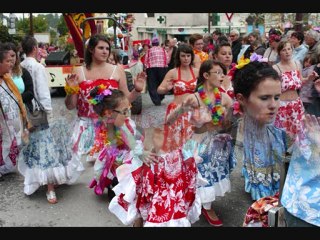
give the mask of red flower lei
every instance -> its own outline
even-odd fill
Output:
[[[206,105],[209,109],[211,113],[212,117],[212,121],[213,125],[217,125],[221,126],[224,115],[224,110],[221,104],[221,93],[217,87],[213,89],[213,91],[215,99],[215,105],[213,105],[211,100],[209,99],[204,90],[203,85],[202,85],[198,88],[198,92],[202,100]]]

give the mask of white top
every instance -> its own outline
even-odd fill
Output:
[[[48,82],[49,80],[47,77],[47,75],[45,67],[34,58],[32,57],[27,57],[21,62],[21,66],[27,69],[32,77],[35,97],[42,105],[48,114],[52,113],[51,97],[50,90]]]

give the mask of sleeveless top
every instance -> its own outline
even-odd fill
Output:
[[[24,82],[22,78],[22,76],[20,76],[14,75],[16,76],[12,76],[13,81],[17,87],[21,95],[25,90],[25,86]]]
[[[190,71],[192,75],[192,79],[188,81],[185,81],[181,79],[181,71],[180,66],[178,69],[177,67],[178,75],[178,79],[173,80],[174,88],[173,86],[174,95],[182,95],[188,93],[193,93],[195,92],[197,80],[194,74],[193,70],[191,66],[188,67],[190,67]]]
[[[297,90],[301,88],[302,87],[302,83],[300,71],[295,69],[290,71],[282,72],[279,66],[277,65],[276,65],[278,68],[280,72],[281,82],[281,91],[282,93],[289,90]],[[297,65],[296,61],[295,64]]]
[[[99,85],[102,84],[107,87],[113,89],[117,89],[119,88],[119,84],[117,80],[113,79],[113,75],[117,67],[118,66],[114,66],[114,68],[110,78],[109,79],[105,79],[101,78],[101,79],[90,80],[86,80],[84,72],[82,66],[82,73],[85,80],[82,81],[79,85],[80,89],[78,101],[77,106],[78,112],[78,116],[81,117],[97,118],[98,116],[94,111],[91,104],[89,104],[87,97],[89,96],[90,92],[94,87]]]

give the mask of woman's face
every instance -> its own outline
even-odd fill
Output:
[[[182,66],[189,66],[191,64],[191,60],[192,58],[191,53],[180,52],[180,61]]]
[[[225,78],[225,76],[223,72],[223,69],[218,65],[213,65],[209,72],[205,73],[204,74],[205,79],[206,77],[206,82],[212,87],[221,87],[222,84]]]
[[[92,59],[95,59],[97,61],[102,61],[107,62],[107,60],[110,54],[110,47],[108,43],[100,40],[92,52]]]
[[[11,52],[8,52],[4,54],[4,57],[2,62],[0,62],[0,75],[2,75],[10,72],[13,66],[13,59],[10,53]]]
[[[11,50],[9,50],[9,54],[12,59],[12,64],[13,64],[12,66],[13,68],[16,62],[16,55],[15,51]]]
[[[196,40],[193,47],[195,47],[193,48],[199,51],[202,51],[204,46],[204,44],[203,39],[199,39],[197,40]]]
[[[222,46],[219,50],[219,51],[215,56],[216,60],[220,61],[224,65],[228,68],[231,65],[233,56],[232,55],[232,51],[230,46]]]
[[[252,91],[248,99],[244,98],[241,94],[237,94],[237,98],[242,106],[246,114],[247,114],[257,121],[260,125],[268,124],[272,123],[274,120],[277,112],[280,105],[281,83],[279,80],[275,80],[272,78],[267,78],[261,82],[256,88],[256,89]]]
[[[292,53],[293,51],[291,43],[290,44],[289,42],[285,44],[283,48],[280,52],[280,56],[281,60],[290,60],[292,57]]]

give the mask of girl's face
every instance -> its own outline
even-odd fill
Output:
[[[216,60],[217,60],[224,64],[227,68],[231,65],[232,61],[232,52],[231,47],[227,46],[222,46],[219,51],[215,56]]]
[[[252,91],[248,99],[244,98],[241,94],[237,94],[237,98],[241,105],[242,105],[245,112],[247,114],[257,121],[260,125],[268,124],[272,123],[274,120],[277,112],[280,105],[281,82],[272,78],[267,78],[261,82],[256,88],[256,89]]]
[[[184,66],[188,66],[192,63],[191,62],[192,57],[190,53],[180,52],[180,57],[181,65]]]
[[[204,78],[205,78],[207,83],[212,87],[220,87],[222,85],[224,78],[225,80],[225,74],[224,76],[223,69],[218,65],[213,65],[213,67],[208,72],[204,73]]]
[[[92,58],[96,60],[97,61],[102,61],[107,62],[107,60],[110,54],[110,47],[108,43],[103,41],[98,41],[98,44],[97,44],[92,52]]]
[[[130,117],[131,115],[131,105],[128,99],[127,98],[123,98],[125,99],[122,99],[116,108],[117,109],[112,110],[113,113],[112,116],[114,119],[114,124],[116,127],[120,127],[124,125],[126,118]]]
[[[311,66],[312,64],[311,65],[311,60],[309,59],[305,61],[304,64],[305,69],[306,68]]]

